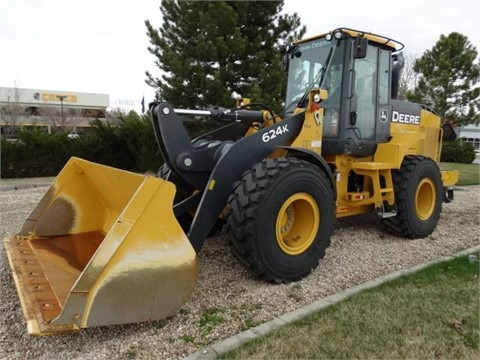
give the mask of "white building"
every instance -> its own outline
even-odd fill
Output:
[[[16,88],[0,87],[0,126],[3,132],[6,128],[28,126],[45,126],[49,128],[54,127],[70,128],[75,129],[78,127],[88,127],[91,121],[95,119],[104,119],[109,102],[109,95],[105,94],[87,93],[79,92]]]
[[[460,127],[460,131],[459,136],[463,141],[468,142],[473,144],[476,150],[480,150],[480,126],[478,125],[474,125],[470,124],[470,125]]]

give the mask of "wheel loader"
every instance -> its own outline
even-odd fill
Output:
[[[266,105],[239,98],[237,108],[177,109],[167,102],[152,102],[149,108],[155,135],[165,162],[157,176],[146,176],[116,169],[75,158],[70,159],[26,221],[18,234],[5,239],[6,251],[30,334],[38,335],[56,334],[88,327],[155,320],[171,316],[189,299],[197,281],[199,269],[197,255],[211,231],[224,222],[234,253],[243,265],[260,278],[273,283],[286,283],[303,279],[319,264],[329,245],[336,218],[376,212],[385,231],[400,237],[415,239],[428,236],[438,223],[443,202],[451,202],[458,172],[440,171],[438,166],[442,143],[441,119],[428,106],[397,100],[403,44],[387,37],[346,28],[339,29],[292,44],[284,49],[281,66],[287,72],[288,82],[284,112],[279,115]],[[186,131],[184,119],[191,116],[226,122],[220,127],[192,140]]]

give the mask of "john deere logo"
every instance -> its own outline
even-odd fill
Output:
[[[386,109],[381,109],[379,113],[379,117],[381,122],[387,122],[388,120],[388,110]]]

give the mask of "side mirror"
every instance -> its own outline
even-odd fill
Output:
[[[357,59],[365,58],[367,54],[367,50],[368,40],[367,38],[359,37],[357,37],[354,41],[353,57],[356,59],[359,58]]]

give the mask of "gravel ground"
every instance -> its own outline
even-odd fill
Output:
[[[458,187],[453,203],[443,205],[443,210],[439,224],[434,232],[427,238],[418,240],[405,240],[385,234],[380,228],[380,220],[374,213],[337,221],[331,247],[317,269],[305,279],[296,283],[284,285],[273,285],[259,281],[247,272],[231,254],[224,235],[212,238],[207,241],[199,257],[201,266],[200,280],[191,300],[172,318],[156,322],[86,329],[73,334],[45,337],[33,337],[28,335],[4,248],[0,245],[0,359],[178,359],[196,351],[204,346],[242,331],[331,294],[387,273],[447,255],[479,244],[480,224],[480,186]],[[44,193],[46,187],[21,190],[0,192],[1,216],[1,238],[19,231],[24,220]]]

